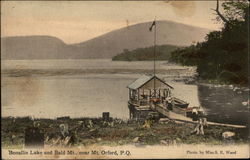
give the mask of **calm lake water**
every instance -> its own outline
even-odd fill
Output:
[[[2,94],[2,116],[33,116],[38,118],[42,117],[47,118],[53,118],[61,116],[80,117],[100,117],[103,112],[110,112],[111,116],[128,119],[128,110],[127,106],[128,92],[127,86],[143,74],[126,73],[116,74],[94,74],[69,75],[55,76],[39,76],[17,77],[10,77],[2,76],[1,90]],[[247,101],[248,97],[248,91],[243,91],[240,93],[235,92],[231,89],[220,87],[210,87],[202,85],[188,85],[181,82],[176,82],[167,75],[159,75],[168,83],[174,87],[173,95],[190,103],[190,106],[197,106],[202,105],[207,113],[209,120],[217,122],[223,122],[235,124],[246,124],[248,121],[248,107],[241,104],[243,101]],[[152,69],[153,62],[113,62],[110,60],[25,60],[13,60],[11,61],[2,61],[2,69],[91,69],[118,69],[122,68],[133,69]],[[184,67],[163,62],[157,62],[157,68],[168,70],[171,69],[185,69],[187,74],[193,74],[194,67]],[[176,77],[184,75],[177,74]]]

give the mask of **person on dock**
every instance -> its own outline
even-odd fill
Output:
[[[195,118],[193,119],[197,119],[197,124],[195,128],[191,133],[194,133],[204,135],[204,126],[207,126],[207,120],[203,111],[200,109],[196,110],[195,108],[195,112],[192,112],[195,114]]]

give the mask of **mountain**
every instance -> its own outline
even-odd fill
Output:
[[[1,58],[4,59],[74,59],[97,58],[111,58],[116,55],[122,52],[124,49],[133,50],[137,48],[142,48],[149,47],[153,45],[154,37],[154,32],[150,32],[149,28],[152,22],[146,22],[137,24],[127,27],[112,31],[103,35],[81,43],[75,44],[66,44],[58,38],[49,36],[31,36],[9,37],[5,37],[1,38]],[[207,29],[201,28],[173,22],[169,21],[157,21],[157,45],[161,45],[168,44],[178,46],[186,46],[198,41],[202,41],[206,34],[210,31]]]

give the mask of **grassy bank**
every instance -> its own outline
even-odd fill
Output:
[[[115,146],[116,145],[134,144],[145,145],[152,145],[161,144],[166,145],[177,144],[209,144],[214,145],[227,143],[227,141],[222,138],[222,133],[226,131],[234,132],[235,136],[230,139],[230,142],[238,144],[243,143],[247,143],[248,139],[248,128],[240,129],[225,127],[208,126],[204,128],[205,135],[190,134],[194,127],[192,124],[178,124],[171,121],[153,123],[151,127],[147,128],[143,127],[143,122],[139,123],[140,122],[130,121],[126,122],[119,119],[114,119],[109,122],[105,122],[100,118],[82,118],[58,120],[54,119],[40,119],[32,120],[26,117],[22,118],[2,118],[2,128],[1,132],[2,138],[2,144],[4,148],[14,147],[12,146],[20,147],[24,145],[24,134],[25,128],[35,125],[44,133],[45,141],[45,145],[57,145],[56,140],[62,139],[59,124],[69,124],[69,135],[72,139],[72,145],[78,146],[79,145],[89,145],[94,144]]]

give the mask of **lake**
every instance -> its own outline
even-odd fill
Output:
[[[100,72],[102,69],[130,69],[130,71],[134,69],[141,69],[152,70],[153,62],[149,61],[143,62],[114,62],[109,59],[96,59],[94,60],[6,60],[2,61],[2,70],[9,69],[48,69],[99,69],[100,73],[94,73],[71,75],[55,75],[51,76],[35,75],[13,77],[2,75],[1,92],[2,90],[2,116],[32,116],[38,118],[55,118],[60,116],[81,117],[98,117],[102,116],[102,112],[110,112],[111,116],[124,119],[128,119],[129,116],[127,104],[128,96],[128,90],[126,87],[136,79],[140,77],[143,73],[140,74],[132,72],[109,74]],[[189,85],[182,82],[173,81],[175,77],[187,76],[191,76],[195,74],[195,67],[185,67],[168,63],[164,61],[156,62],[156,69],[166,70],[166,74],[159,74],[159,77],[164,78],[165,81],[174,87],[173,95],[190,103],[190,106],[197,106],[202,105],[208,115],[208,119],[217,122],[225,122],[235,124],[246,124],[248,121],[248,108],[240,103],[247,101],[249,91],[236,92],[231,89],[224,87],[213,87],[205,85]],[[167,72],[170,70],[182,70],[182,72]]]

